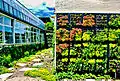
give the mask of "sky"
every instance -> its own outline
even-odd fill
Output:
[[[18,0],[27,7],[30,8],[34,8],[38,7],[44,2],[46,2],[48,6],[54,7],[55,5],[54,1],[56,0]]]

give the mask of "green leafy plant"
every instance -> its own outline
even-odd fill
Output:
[[[5,67],[4,66],[0,66],[0,75],[6,73],[8,73],[13,72],[11,71]]]
[[[35,57],[36,56],[31,55],[30,56],[22,58],[19,59],[18,62],[23,63],[32,61]]]
[[[105,30],[98,31],[97,30],[96,35],[93,35],[91,40],[94,41],[99,41],[104,42],[102,41],[107,41],[108,39],[107,35],[108,31],[107,29],[103,29]]]
[[[62,42],[67,41],[69,40],[69,31],[64,28],[59,28],[56,32],[56,40],[59,41],[64,41]]]
[[[68,58],[64,58],[63,57],[62,62],[68,62]]]
[[[56,74],[58,80],[66,79],[79,80],[92,79],[100,80],[101,79],[110,79],[112,78],[108,75],[102,75],[104,76],[99,75],[95,75],[91,73],[87,74],[87,73],[80,75],[81,74],[76,74],[72,72],[60,72]]]
[[[25,52],[24,53],[25,56],[29,56],[29,51],[27,51]]]
[[[82,39],[85,41],[89,41],[91,38],[91,36],[93,33],[89,31],[87,31],[83,33]]]
[[[51,29],[52,31],[54,27],[54,23],[52,22],[47,22],[45,25],[45,29],[47,30]]]
[[[70,50],[70,55],[77,55],[77,52],[73,49]]]
[[[88,62],[88,63],[93,64],[95,64],[95,59],[90,59]]]
[[[81,21],[80,21],[82,18],[82,14],[71,14],[71,23],[73,26],[77,26],[81,25]]]
[[[56,77],[52,74],[51,75],[51,71],[50,73],[47,69],[41,68],[38,70],[29,70],[24,72],[24,74],[25,76],[38,77],[42,78],[43,80],[50,81],[56,81]]]
[[[9,67],[10,62],[11,64],[12,58],[10,54],[6,55],[5,54],[1,56],[0,57],[0,62],[1,60],[0,64],[1,66],[5,66]]]
[[[111,15],[110,17],[109,26],[118,27],[120,26],[120,16],[116,15]]]
[[[68,50],[67,49],[62,52],[62,56],[68,56]]]
[[[106,27],[107,25],[107,15],[105,14],[106,15],[102,14],[98,14],[97,16],[96,14],[96,25],[100,27]]]
[[[76,62],[76,58],[70,58],[70,62]]]
[[[116,30],[111,30],[113,29],[109,30],[109,40],[111,41],[115,41],[116,40],[118,36],[116,35],[119,33],[116,33]]]

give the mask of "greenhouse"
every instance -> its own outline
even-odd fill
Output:
[[[78,1],[80,0],[73,1],[69,0],[64,2],[61,1],[63,0],[57,0],[56,3],[56,71],[58,74],[59,80],[66,79],[69,81],[70,79],[73,80],[78,80],[91,79],[95,79],[99,81],[102,81],[102,79],[119,79],[120,77],[120,28],[120,15],[119,10],[117,5],[113,6],[113,4],[120,2],[116,0],[112,2],[111,0],[106,1],[102,0],[96,0],[92,1],[86,0]],[[90,81],[95,81],[93,80],[87,80]]]
[[[45,36],[45,23],[36,16],[28,9],[17,0],[0,0],[0,81],[5,81],[4,77],[9,77],[6,75],[12,76],[17,75],[15,76],[19,75],[19,73],[15,73],[24,66],[30,68],[30,66],[28,67],[28,62],[29,62],[33,63],[34,59],[38,59],[35,54],[38,52],[38,54],[42,54],[41,53],[40,51],[46,48],[45,45],[46,45],[45,42],[46,41]],[[24,77],[24,71],[22,75],[21,73],[20,76],[23,75]],[[9,68],[13,68],[14,69],[9,69]],[[8,75],[11,74],[12,72],[12,75]],[[19,80],[14,80],[17,81]],[[25,63],[26,61],[26,65]],[[20,63],[20,67],[19,65]],[[12,81],[14,81],[13,79]],[[26,81],[25,79],[24,81]]]
[[[44,44],[44,25],[43,21],[42,21],[38,18],[23,5],[18,1],[16,0],[0,0],[0,43],[1,45],[10,44],[21,44],[30,43],[28,44],[33,43],[38,43],[43,42]]]

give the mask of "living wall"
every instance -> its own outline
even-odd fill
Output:
[[[45,44],[27,44],[23,45],[14,45],[6,46],[2,46],[0,50],[0,66],[11,67],[13,65],[12,62],[21,58],[26,57],[30,55],[32,55],[36,53],[37,51],[45,48],[44,45]]]
[[[51,22],[47,22],[45,25],[46,29],[46,35],[48,48],[53,47],[53,42],[52,42],[54,39],[54,33],[55,35],[54,28],[54,22],[52,20]]]
[[[104,76],[105,75],[109,75],[114,78],[119,78],[120,76],[120,33],[120,15],[118,14],[105,14],[91,13],[93,14],[87,13],[61,13],[63,14],[58,13],[57,16],[57,21],[56,40],[56,54],[57,58],[56,65],[56,69],[58,74],[62,72],[66,72],[66,73],[70,72],[74,73],[72,75],[76,74],[76,73],[80,75],[88,73],[89,74],[90,73],[97,76],[98,75]]]

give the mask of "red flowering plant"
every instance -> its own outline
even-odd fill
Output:
[[[82,25],[85,26],[91,26],[91,27],[95,25],[95,22],[94,17],[95,19],[94,15],[87,15],[83,17],[83,21]]]
[[[59,15],[57,19],[57,22],[59,26],[65,26],[69,23],[68,19],[68,15]]]
[[[74,40],[74,36],[76,40],[81,40],[82,30],[79,28],[72,28],[72,30],[70,32],[70,41],[73,41]]]
[[[69,39],[69,31],[64,28],[59,28],[56,32],[56,36],[57,42],[60,41],[65,42],[63,41],[68,41]]]
[[[69,44],[66,43],[62,44],[56,45],[56,52],[58,53],[62,53],[62,51],[69,47]]]

